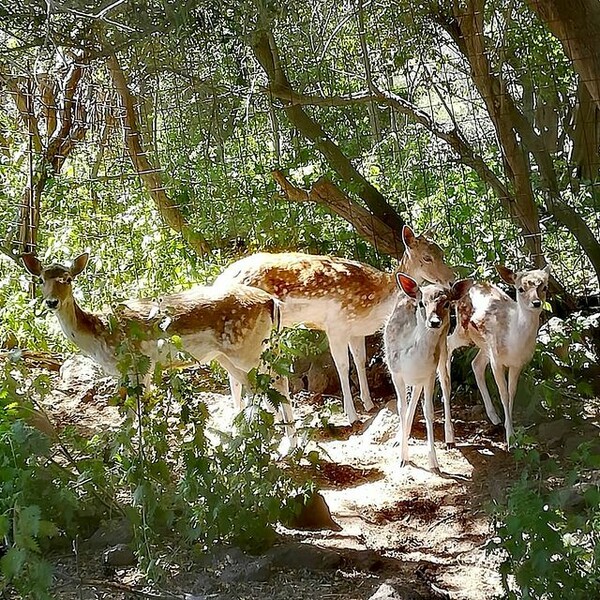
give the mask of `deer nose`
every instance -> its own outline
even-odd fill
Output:
[[[47,307],[50,309],[55,309],[57,308],[59,303],[58,299],[47,299],[46,302]]]
[[[542,302],[539,300],[533,300],[532,302],[532,306],[535,308],[540,308],[542,306]]]
[[[437,317],[432,317],[429,321],[429,326],[432,328],[439,328],[441,325],[441,320]]]

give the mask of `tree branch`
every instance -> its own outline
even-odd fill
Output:
[[[297,128],[300,133],[314,144],[315,148],[324,156],[330,165],[344,181],[356,187],[356,192],[364,201],[373,214],[399,232],[403,229],[404,221],[388,203],[383,195],[353,166],[351,162],[317,122],[306,113],[301,106],[290,101],[285,101],[284,110],[293,126]],[[265,71],[269,80],[269,91],[278,98],[283,93],[294,94],[279,60],[277,48],[271,32],[261,30],[256,32],[252,47],[259,62]]]
[[[272,176],[282,189],[283,195],[286,199],[296,202],[314,202],[326,206],[332,211],[351,223],[361,237],[372,244],[377,250],[398,259],[402,257],[404,246],[399,232],[347,196],[336,186],[324,177],[319,178],[308,192],[294,185],[278,170],[273,170]]]

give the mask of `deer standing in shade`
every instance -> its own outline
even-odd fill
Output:
[[[414,279],[403,273],[397,273],[397,283],[403,293],[398,298],[392,313],[386,323],[384,331],[385,356],[396,391],[400,424],[396,440],[400,446],[401,464],[408,462],[408,439],[417,403],[424,389],[423,408],[427,431],[429,467],[439,473],[439,467],[435,451],[433,423],[433,400],[436,372],[447,366],[447,351],[446,340],[450,323],[450,306],[465,295],[473,283],[468,279],[458,281],[450,287],[433,284],[420,287]],[[407,408],[407,385],[412,387],[410,407]]]
[[[215,281],[215,285],[238,282],[264,289],[282,301],[282,326],[301,324],[325,331],[342,389],[344,410],[350,424],[358,420],[351,393],[349,375],[349,350],[353,357],[358,376],[362,403],[367,411],[373,408],[366,375],[366,361],[365,338],[381,329],[394,306],[398,296],[394,275],[359,262],[337,257],[288,252],[284,253],[258,253],[239,260],[229,266]],[[410,227],[404,226],[402,234],[405,251],[397,269],[409,274],[420,282],[424,280],[448,284],[454,280],[454,272],[444,261],[440,247],[424,236],[416,236]]]
[[[457,304],[458,320],[456,329],[448,339],[448,349],[449,361],[456,347],[475,344],[480,350],[472,362],[473,371],[486,408],[487,415],[494,424],[499,424],[501,420],[494,408],[485,380],[485,368],[490,364],[499,392],[504,411],[504,422],[507,444],[510,448],[510,439],[514,434],[512,412],[519,377],[524,366],[530,361],[534,354],[541,313],[547,294],[550,266],[540,269],[517,272],[498,264],[497,269],[503,280],[516,288],[516,301],[494,285],[487,283],[473,285],[467,297]]]
[[[25,254],[22,258],[26,269],[40,279],[45,304],[57,317],[65,336],[100,365],[109,374],[119,376],[119,347],[125,342],[138,353],[150,358],[149,376],[157,363],[166,369],[187,363],[177,358],[181,350],[202,364],[215,359],[228,372],[236,409],[242,409],[242,385],[248,386],[248,372],[261,364],[261,355],[273,329],[279,327],[280,305],[278,300],[263,290],[236,283],[222,287],[197,286],[185,291],[156,299],[135,299],[122,302],[115,306],[111,314],[95,314],[82,309],[74,298],[72,284],[75,277],[82,273],[88,262],[88,254],[79,255],[69,268],[56,263],[45,268],[33,254]],[[292,414],[289,402],[282,402],[281,409],[291,443],[295,443]],[[280,380],[275,384],[287,398],[287,380]],[[180,341],[176,346],[170,340],[176,335]],[[146,376],[144,383],[148,384],[151,377]]]

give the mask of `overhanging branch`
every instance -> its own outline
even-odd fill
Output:
[[[313,202],[323,205],[352,224],[359,235],[374,246],[379,251],[398,259],[402,257],[404,246],[399,232],[347,196],[334,184],[325,177],[319,178],[308,191],[294,185],[285,177],[281,171],[273,170],[272,176],[282,189],[283,195],[286,199],[296,202]]]

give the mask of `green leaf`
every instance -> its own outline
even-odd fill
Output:
[[[27,553],[25,549],[16,547],[9,548],[5,555],[0,560],[0,565],[2,572],[9,580],[19,575],[23,569],[27,558]]]

